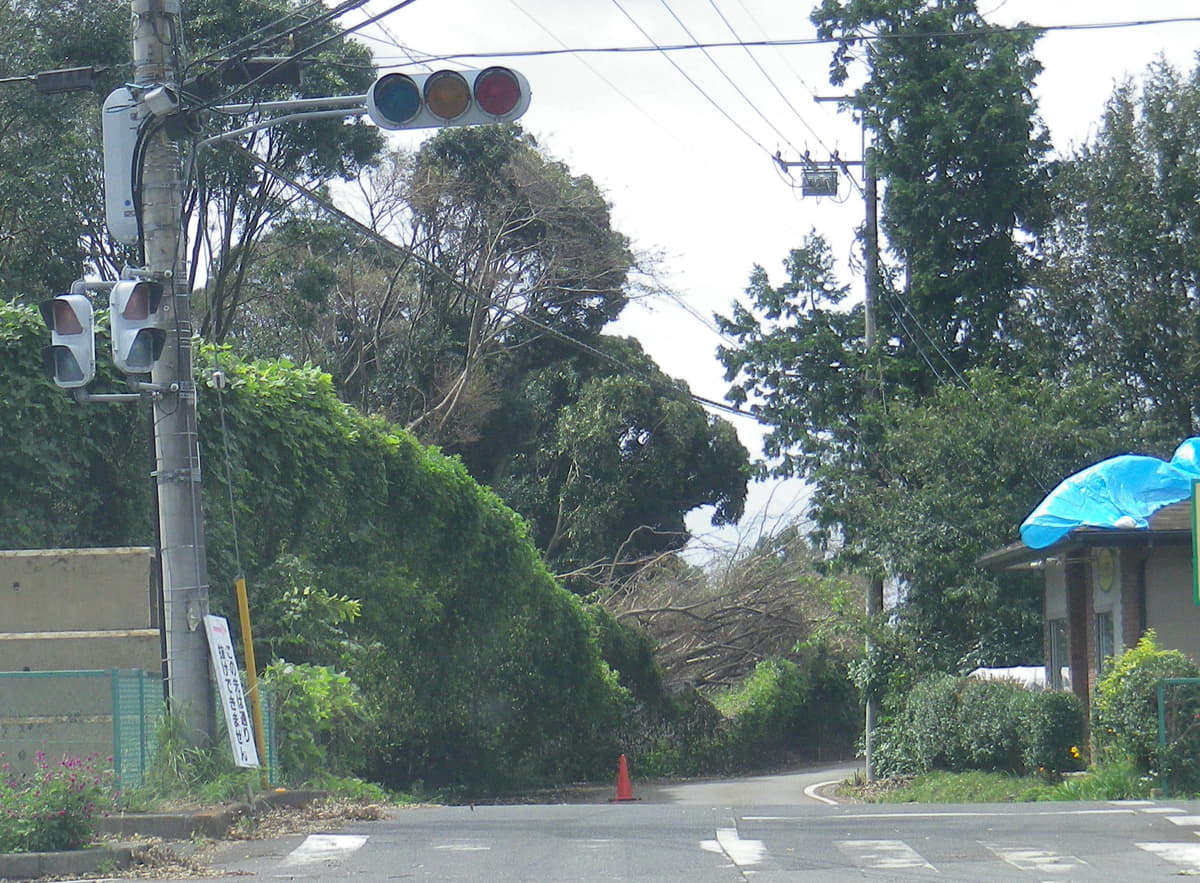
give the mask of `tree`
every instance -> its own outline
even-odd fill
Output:
[[[397,248],[382,247],[377,240],[297,212],[268,242],[275,254],[260,265],[252,297],[262,300],[244,334],[256,349],[271,340],[333,369],[344,397],[366,410],[387,413],[429,441],[460,449],[478,440],[481,425],[499,404],[498,392],[528,370],[563,357],[575,341],[590,342],[624,307],[627,276],[633,261],[626,239],[611,228],[608,205],[589,177],[572,175],[564,164],[551,160],[516,126],[441,130],[411,156],[393,155],[369,169],[359,184],[375,231],[396,240]],[[287,320],[294,314],[300,320],[298,329]]]
[[[1016,379],[984,368],[965,374],[963,385],[947,384],[921,403],[891,403],[875,453],[886,469],[884,480],[852,470],[833,477],[846,491],[826,516],[838,524],[855,524],[854,543],[887,562],[889,573],[901,583],[905,597],[898,613],[906,664],[914,671],[965,671],[978,666],[1026,664],[1041,659],[1041,585],[1035,578],[988,572],[974,565],[980,555],[1015,540],[1017,525],[1063,477],[1125,448],[1131,434],[1122,422],[1118,397],[1102,382]]]
[[[298,198],[284,183],[249,160],[243,149],[288,175],[318,189],[335,178],[352,179],[381,150],[383,141],[376,129],[359,120],[351,124],[335,119],[292,122],[249,133],[240,145],[218,143],[197,154],[195,196],[189,201],[186,222],[194,231],[190,269],[194,281],[200,267],[207,267],[207,279],[195,312],[200,333],[211,341],[222,342],[239,323],[245,302],[251,295],[246,282],[257,260],[261,240]],[[232,89],[220,85],[221,75],[246,55],[288,54],[336,35],[338,27],[313,15],[308,7],[293,0],[198,0],[187,9],[189,50],[200,59],[190,69],[210,103],[219,103]],[[362,94],[373,80],[373,64],[368,48],[344,39],[332,43],[304,60],[300,89],[284,86],[258,86],[236,92],[238,101]],[[249,51],[242,36],[266,30],[262,42]],[[289,15],[301,18],[286,29],[269,27]],[[210,121],[204,134],[213,135],[223,127]],[[234,129],[237,124],[229,120],[224,129]],[[233,62],[221,61],[232,54]]]
[[[1037,231],[1044,222],[1047,134],[1037,117],[1031,85],[1041,68],[1031,53],[1037,32],[1006,30],[989,25],[978,12],[973,0],[826,0],[810,16],[821,38],[838,40],[831,65],[831,82],[844,85],[853,61],[864,61],[866,79],[850,101],[873,136],[876,174],[885,187],[880,220],[890,253],[899,261],[903,290],[889,295],[880,338],[896,341],[897,354],[912,363],[921,390],[930,389],[937,374],[924,369],[921,359],[936,360],[959,372],[977,364],[994,364],[1005,352],[1007,318],[1026,280],[1028,257],[1021,232]]]
[[[605,337],[597,339],[594,350],[525,374],[509,408],[496,416],[505,422],[464,454],[466,463],[530,521],[535,542],[558,573],[573,575],[575,586],[585,591],[619,582],[640,560],[682,547],[689,538],[684,519],[689,511],[704,505],[714,506],[713,524],[734,524],[743,513],[749,456],[727,421],[708,415],[679,382],[666,377],[633,339]]]
[[[1160,61],[1149,69],[1139,86],[1130,80],[1116,87],[1095,138],[1062,163],[1054,182],[1054,222],[1038,242],[1043,255],[1037,290],[1027,298],[1023,333],[1029,357],[1049,373],[1085,369],[1121,391],[1125,411],[1145,422],[1147,441],[1161,440],[1164,450],[1200,429],[1195,390],[1200,382],[1200,306],[1200,223],[1195,210],[1200,187],[1200,66],[1188,76]]]
[[[31,84],[15,83],[0,88],[0,250],[0,287],[6,299],[23,298],[38,300],[63,290],[89,266],[93,269],[108,268],[124,255],[107,237],[102,224],[100,125],[100,100],[94,91],[42,96]],[[0,4],[0,65],[7,75],[19,76],[62,67],[94,65],[106,69],[96,89],[101,96],[122,82],[129,57],[128,11],[115,4],[80,2],[26,4],[7,2]]]

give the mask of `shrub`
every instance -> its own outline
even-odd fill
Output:
[[[108,772],[97,768],[95,755],[82,759],[66,757],[56,763],[48,761],[44,753],[38,752],[35,772],[29,778],[11,777],[6,763],[0,776],[0,853],[57,851],[80,848],[90,842],[95,832],[95,819],[106,799],[106,789],[110,782]]]
[[[717,705],[732,721],[730,732],[730,751],[744,760],[761,758],[763,754],[789,747],[797,730],[809,696],[810,684],[801,669],[793,662],[782,659],[768,659],[757,664],[754,671],[740,686],[721,697]]]
[[[1081,704],[1071,693],[1031,691],[1016,682],[975,680],[940,674],[917,684],[892,716],[876,732],[873,758],[877,772],[883,775],[944,771],[974,770],[1019,773],[1038,769],[1059,771],[1076,767],[1083,738],[1083,713]]]
[[[330,667],[275,661],[264,670],[263,681],[272,698],[279,755],[280,774],[284,781],[299,785],[321,772],[337,774],[344,771],[353,755],[354,733],[365,721],[367,716],[358,689],[346,674],[337,672]]]
[[[965,679],[960,686],[958,715],[962,752],[959,768],[1014,773],[1023,772],[1028,718],[1033,702],[1033,694],[1021,685],[1010,681],[988,681]]]
[[[1154,630],[1148,630],[1136,645],[1114,659],[1107,673],[1100,680],[1094,693],[1092,714],[1094,739],[1103,759],[1115,761],[1127,756],[1140,772],[1146,773],[1158,767],[1156,683],[1163,678],[1200,677],[1200,669],[1179,650],[1161,650],[1156,644]]]
[[[1047,690],[1032,693],[1032,701],[1027,711],[1024,760],[1027,770],[1056,775],[1067,771],[1080,770],[1083,766],[1083,750],[1086,740],[1086,712],[1083,702],[1072,692],[1060,690]]]
[[[962,769],[963,741],[959,724],[958,695],[959,679],[948,674],[931,678],[917,684],[908,695],[896,727],[892,728],[893,737],[898,737],[901,744],[893,748],[894,752],[908,756],[908,767],[917,771]]]

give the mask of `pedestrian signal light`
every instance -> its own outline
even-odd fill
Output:
[[[378,78],[368,90],[366,103],[369,116],[381,128],[392,130],[420,128],[465,126],[509,122],[522,116],[528,108],[530,100],[530,86],[522,74],[507,67],[492,67],[482,70],[443,70],[421,74],[388,73]]]
[[[113,359],[118,369],[126,374],[144,374],[150,372],[152,364],[160,357],[166,337],[166,330],[161,326],[158,311],[164,290],[160,283],[141,280],[125,280],[115,283],[110,294],[110,319]]]
[[[78,388],[86,386],[95,376],[94,309],[87,297],[81,294],[61,294],[40,303],[40,310],[44,320],[51,331],[51,345],[43,350],[43,357],[47,372],[58,386],[65,388]]]

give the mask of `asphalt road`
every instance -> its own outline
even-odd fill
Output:
[[[541,805],[412,808],[393,810],[385,821],[353,823],[329,832],[227,844],[210,857],[215,870],[257,879],[328,880],[386,880],[585,881],[615,880],[712,881],[769,880],[898,880],[982,881],[1005,880],[1150,880],[1200,874],[1200,801],[971,805],[830,805],[811,786],[836,777],[841,767],[788,775],[643,789],[634,781],[636,801]],[[790,798],[773,805],[761,801],[781,793]],[[734,802],[704,802],[722,796],[742,798]]]

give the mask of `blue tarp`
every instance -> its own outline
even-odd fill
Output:
[[[1121,455],[1099,462],[1065,479],[1033,510],[1020,527],[1021,538],[1028,547],[1036,549],[1049,547],[1077,527],[1114,528],[1147,528],[1150,515],[1164,506],[1189,498],[1193,481],[1200,480],[1200,438],[1192,437],[1180,444],[1170,461],[1142,455]]]

